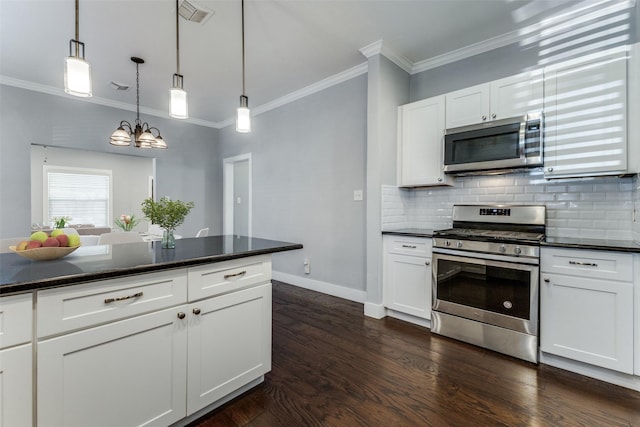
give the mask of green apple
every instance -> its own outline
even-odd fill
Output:
[[[79,235],[75,234],[69,234],[68,237],[68,246],[71,247],[79,246],[81,244],[80,237]]]
[[[48,239],[49,236],[43,231],[37,231],[33,233],[32,233],[30,237],[30,241],[31,240],[39,241],[40,243],[44,243],[44,241]]]
[[[56,237],[60,235],[65,234],[63,230],[61,229],[55,229],[51,232],[50,236],[52,237]]]

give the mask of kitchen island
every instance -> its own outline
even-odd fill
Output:
[[[53,261],[31,261],[12,253],[0,255],[0,314],[3,318],[0,347],[0,369],[2,380],[13,392],[1,394],[2,421],[13,426],[158,426],[183,425],[260,383],[271,367],[271,255],[277,252],[300,249],[303,245],[241,236],[212,236],[179,240],[175,249],[162,249],[159,242],[82,247],[64,258]]]

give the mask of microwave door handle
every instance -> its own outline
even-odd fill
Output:
[[[520,160],[522,164],[526,164],[525,142],[526,140],[526,127],[527,123],[526,118],[520,122],[519,137],[519,154]]]

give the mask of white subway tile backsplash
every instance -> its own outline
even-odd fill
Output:
[[[382,187],[382,229],[415,228],[438,229],[451,227],[451,212],[454,204],[544,204],[547,208],[547,232],[548,236],[591,238],[603,238],[640,241],[640,177],[619,177],[588,178],[563,181],[545,181],[541,171],[499,176],[472,176],[456,178],[455,187],[403,189],[386,185]],[[634,207],[637,213],[637,221],[633,221]]]

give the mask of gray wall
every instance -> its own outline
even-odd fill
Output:
[[[357,290],[364,290],[364,231],[365,211],[363,201],[353,201],[353,190],[365,189],[366,110],[367,76],[360,76],[265,113],[253,117],[251,134],[237,134],[233,125],[220,130],[221,158],[252,153],[253,217],[253,236],[302,243],[305,249],[274,255],[272,268],[280,272]],[[311,275],[304,275],[303,260],[306,256],[311,262]]]
[[[45,94],[4,85],[0,85],[0,236],[7,237],[24,234],[31,226],[30,177],[30,156],[31,144],[36,144],[122,154],[127,152],[142,156],[156,158],[156,183],[157,195],[195,202],[195,207],[177,232],[184,236],[192,236],[203,226],[211,227],[211,234],[220,234],[222,227],[222,167],[218,151],[218,130],[162,118],[141,116],[141,119],[160,129],[169,146],[168,150],[143,150],[130,147],[116,147],[109,144],[108,139],[121,120],[135,121],[135,113],[98,105],[70,98]]]

